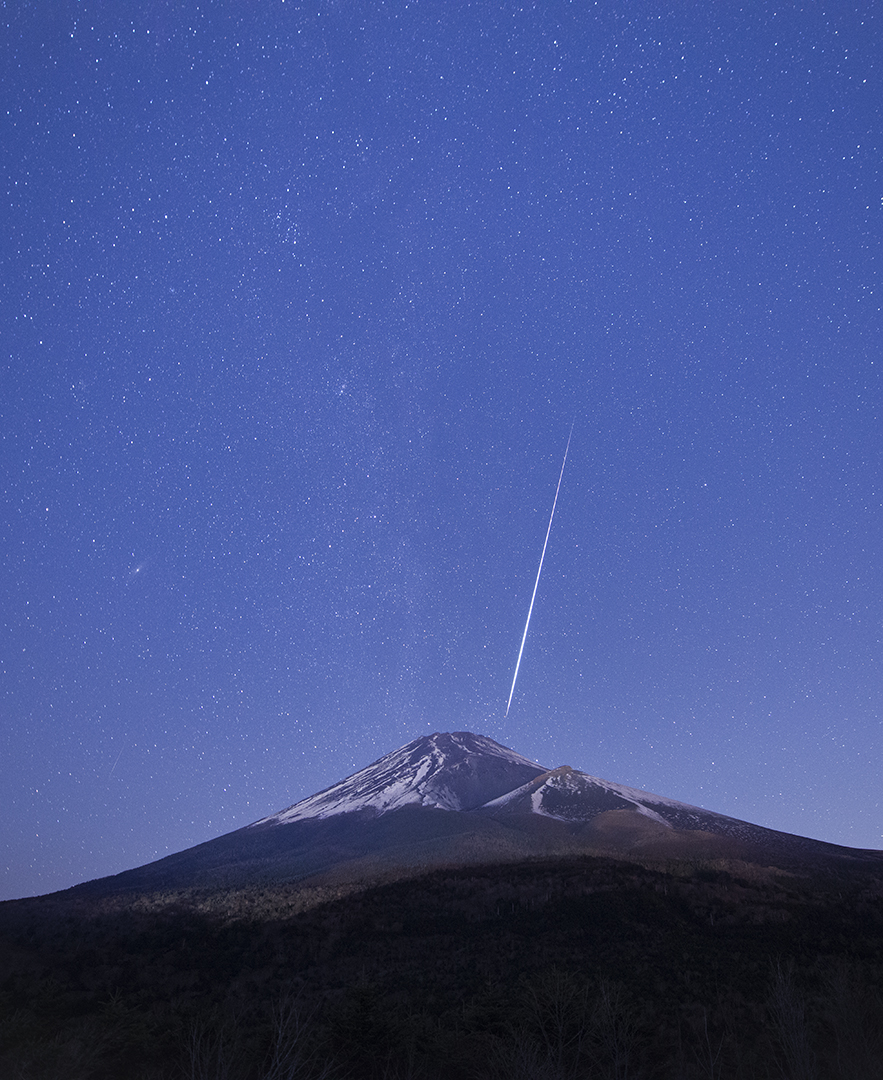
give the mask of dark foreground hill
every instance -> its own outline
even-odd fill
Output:
[[[880,1080],[883,1057],[883,882],[870,871],[827,871],[807,877],[743,865],[736,873],[705,863],[672,865],[665,871],[613,859],[579,857],[441,870],[304,907],[296,885],[255,887],[238,893],[211,890],[96,901],[76,892],[0,905],[0,1007],[0,1076],[91,1080],[196,1078],[258,1080],[280,1077],[523,1078],[800,1078]]]

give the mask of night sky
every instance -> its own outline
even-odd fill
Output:
[[[883,317],[883,11],[877,3],[546,2],[542,4],[392,0],[11,3],[0,11],[2,223],[0,258],[0,896],[43,893],[135,866],[247,824],[335,781],[406,741],[437,730],[481,732],[552,768],[559,764],[782,830],[855,846],[883,848]],[[511,711],[505,707],[570,425],[572,440]]]

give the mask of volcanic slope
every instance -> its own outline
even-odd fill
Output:
[[[773,830],[588,775],[566,765],[550,770],[485,737],[466,732],[425,735],[386,755],[337,784],[239,830],[133,870],[76,887],[92,894],[196,888],[241,888],[256,884],[302,883],[312,885],[359,883],[405,877],[441,866],[500,863],[579,854],[600,854],[640,860],[731,860],[789,869],[812,868],[883,870],[883,853],[842,847]]]

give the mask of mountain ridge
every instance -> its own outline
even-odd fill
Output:
[[[771,829],[590,775],[567,765],[549,769],[486,737],[467,732],[435,733],[412,740],[334,785],[235,831],[145,865],[73,888],[93,895],[193,888],[243,888],[260,884],[294,883],[307,887],[346,882],[351,885],[418,874],[434,868],[498,863],[589,854],[640,861],[727,860],[791,871],[862,868],[883,872],[883,852],[848,848]]]

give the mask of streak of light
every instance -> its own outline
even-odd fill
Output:
[[[533,608],[549,538],[570,444],[573,428],[572,423],[559,476],[554,499],[538,569],[522,638],[518,654],[505,714],[507,717],[514,692]]]

